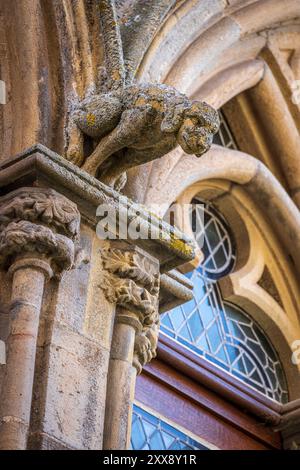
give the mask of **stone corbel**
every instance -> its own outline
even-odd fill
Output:
[[[103,251],[102,256],[104,270],[103,283],[103,288],[108,301],[116,303],[116,318],[112,342],[111,355],[108,380],[108,389],[106,407],[104,449],[121,449],[127,448],[130,435],[131,412],[134,395],[136,374],[141,372],[144,365],[155,357],[159,330],[159,264],[156,259],[136,247],[131,246],[124,243],[118,243],[114,248]]]
[[[60,277],[63,272],[75,266],[79,251],[78,247],[80,220],[80,215],[75,204],[54,190],[35,187],[17,189],[0,198],[0,265],[11,277],[12,282],[10,316],[10,331],[6,342],[7,352],[7,362],[2,387],[0,410],[0,449],[26,449],[30,417],[37,337],[45,282],[54,276]]]

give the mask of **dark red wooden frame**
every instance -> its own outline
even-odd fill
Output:
[[[281,449],[281,435],[271,429],[279,423],[282,406],[274,402],[222,370],[192,352],[167,336],[160,334],[157,358],[147,366],[137,381],[136,394],[136,399],[168,419],[181,426],[220,449],[237,449],[246,450]]]

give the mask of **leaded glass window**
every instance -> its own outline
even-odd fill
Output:
[[[204,255],[204,259],[199,268],[199,270],[205,279],[215,280],[228,274],[231,270],[234,264],[235,259],[234,248],[230,231],[224,219],[216,213],[212,205],[202,203],[196,199],[191,202],[194,209],[192,215],[192,220],[193,232],[196,232],[196,240],[200,243],[201,249]]]
[[[136,450],[207,450],[207,448],[183,432],[172,426],[165,421],[144,410],[144,409],[134,404],[133,411],[131,441],[131,449]]]
[[[230,149],[234,149],[237,150],[238,148],[237,144],[232,133],[228,123],[222,111],[219,111],[220,123],[220,127],[218,133],[215,134],[213,142],[219,145]]]
[[[223,300],[217,280],[229,273],[233,266],[235,260],[234,247],[230,233],[225,221],[210,205],[201,203],[204,211],[204,215],[200,229],[203,233],[204,243],[202,248],[205,257],[201,266],[186,275],[191,279],[194,285],[194,298],[187,303],[163,315],[161,323],[161,331],[198,354],[215,364],[270,398],[282,403],[287,402],[288,398],[287,387],[283,371],[278,357],[273,347],[259,326],[243,311],[238,307]],[[195,210],[195,217],[200,213]]]

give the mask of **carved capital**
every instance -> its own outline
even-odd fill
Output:
[[[80,225],[80,214],[75,204],[62,195],[51,189],[35,187],[20,188],[0,198],[0,231],[2,231],[6,226],[12,222],[27,221],[44,225],[50,228],[55,232],[64,235],[74,241],[78,240]]]
[[[143,367],[154,358],[156,357],[156,352],[159,332],[160,324],[160,320],[158,312],[157,313],[156,318],[150,326],[144,327],[142,331],[136,333],[134,348],[133,364],[136,369],[138,374],[141,373]]]
[[[136,249],[129,250],[123,249],[109,249],[102,252],[103,265],[105,269],[105,274],[103,278],[103,289],[108,300],[131,312],[138,321],[138,327],[135,327],[136,333],[134,348],[134,358],[133,363],[139,374],[143,366],[153,358],[156,354],[156,350],[159,327],[158,299],[159,295],[159,276],[158,263],[151,257]],[[122,314],[119,321],[126,322],[126,315]],[[127,323],[133,325],[131,315]]]
[[[158,307],[159,281],[159,275],[157,267],[149,257],[136,251],[128,251],[120,249],[103,250],[102,255],[103,265],[106,271],[103,281],[103,288],[109,301],[113,302],[137,315],[142,325],[151,325],[155,317]]]
[[[80,215],[75,204],[53,190],[41,188],[22,188],[8,194],[0,199],[0,266],[6,268],[17,258],[34,254],[39,258],[47,259],[56,276],[74,266],[79,250],[76,246],[79,237]]]

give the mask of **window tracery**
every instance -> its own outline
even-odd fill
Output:
[[[197,224],[195,218],[198,217],[197,223],[198,231],[196,238],[203,239],[202,250],[204,254],[204,259],[200,266],[193,271],[186,274],[194,284],[194,297],[191,301],[168,312],[162,317],[161,326],[161,331],[199,355],[210,361],[270,398],[279,402],[285,403],[288,399],[287,387],[283,370],[276,352],[261,328],[243,311],[238,307],[223,300],[217,281],[228,274],[232,270],[235,260],[235,252],[233,240],[225,220],[215,210],[210,203],[203,203],[196,199],[192,201],[195,206],[193,223]],[[204,213],[201,218],[197,204],[201,204]]]

